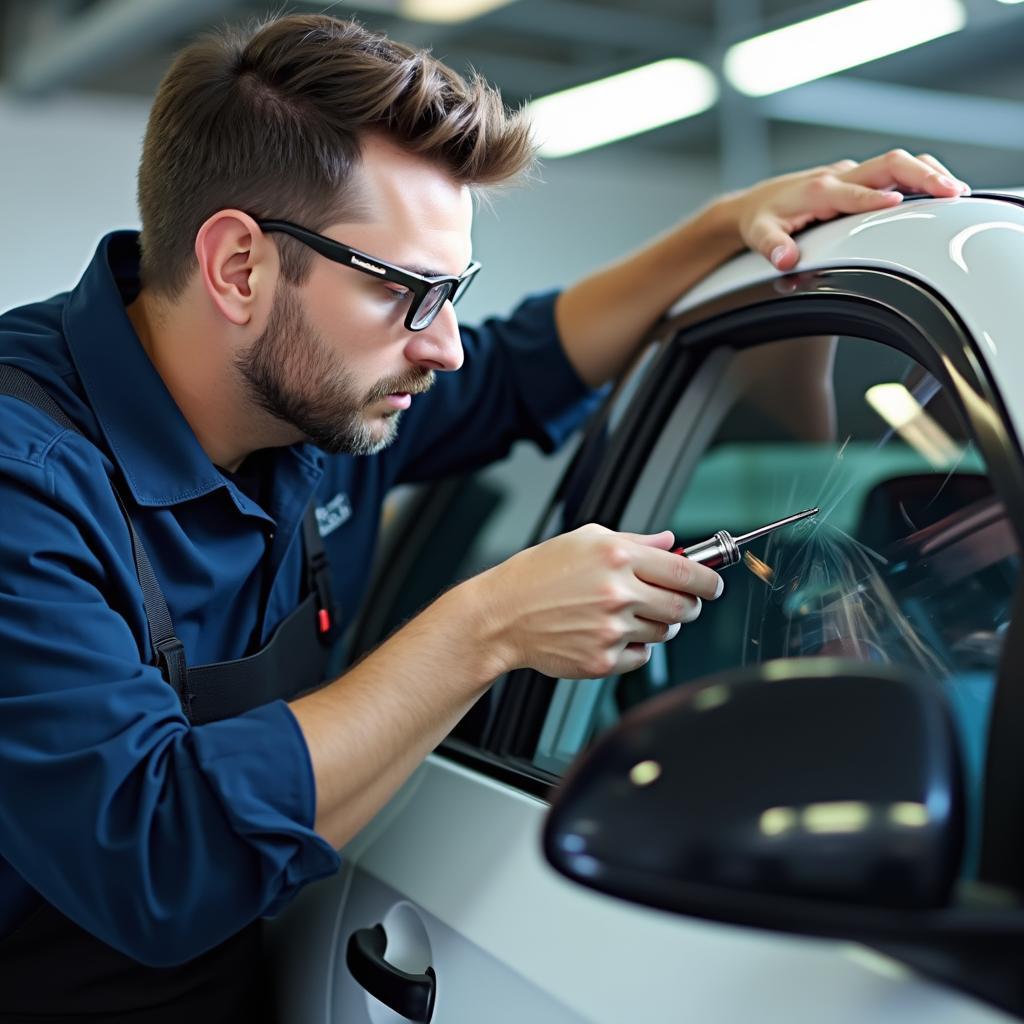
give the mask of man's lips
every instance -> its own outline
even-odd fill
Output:
[[[426,393],[434,383],[432,374],[426,378],[422,378],[410,386],[403,388],[401,387],[374,400],[370,404],[383,404],[392,409],[407,409],[411,404],[412,396]]]
[[[403,410],[409,408],[411,404],[412,396],[410,392],[397,392],[387,396],[383,401],[391,408]]]

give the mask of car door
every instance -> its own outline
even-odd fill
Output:
[[[539,518],[534,540],[591,520],[630,530],[672,529],[686,543],[726,527],[735,533],[814,503],[823,508],[818,524],[763,542],[747,565],[728,570],[725,595],[635,674],[602,680],[552,680],[524,670],[498,682],[487,707],[431,756],[368,828],[346,848],[342,875],[309,888],[277,932],[283,976],[283,1020],[402,1021],[367,989],[396,1003],[417,986],[433,986],[432,1020],[447,1022],[550,1021],[931,1021],[983,1024],[1007,1019],[1003,1014],[880,953],[853,945],[775,935],[647,911],[569,884],[542,862],[539,838],[548,793],[577,753],[628,708],[653,693],[747,661],[826,654],[888,660],[932,672],[954,703],[966,749],[974,829],[963,884],[977,884],[1000,871],[998,811],[984,764],[996,764],[1008,740],[989,724],[999,693],[1001,653],[1012,637],[1020,521],[1019,465],[990,395],[941,304],[906,281],[862,271],[843,278],[810,275],[791,293],[740,293],[667,324],[592,427]],[[421,598],[414,563],[399,586],[370,600],[361,643],[370,641]],[[473,562],[457,551],[425,586],[445,585]],[[494,542],[492,556],[511,551]]]

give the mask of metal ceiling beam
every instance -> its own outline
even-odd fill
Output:
[[[519,1],[495,10],[478,20],[481,27],[511,30],[524,34],[570,41],[574,44],[595,44],[613,48],[634,49],[643,52],[695,57],[711,43],[711,34],[708,29],[676,18],[664,18],[644,13],[575,3],[564,0],[545,0],[539,2]],[[465,22],[461,27],[470,28],[475,22]]]
[[[9,77],[9,88],[13,94],[24,97],[42,95],[79,82],[121,60],[144,53],[150,48],[208,25],[216,20],[225,10],[235,6],[237,0],[104,0],[67,21],[62,30],[35,41],[29,40],[19,56],[13,61]]]
[[[696,56],[709,45],[712,37],[708,28],[677,19],[564,0],[515,0],[475,18],[459,22],[432,23],[402,19],[389,34],[412,45],[439,48],[468,35],[495,30],[570,44],[574,47],[601,46],[611,51],[634,50],[643,55],[662,56]],[[400,18],[401,0],[355,0],[345,8],[351,13],[361,10],[390,13]],[[305,7],[325,8],[322,0],[298,0]]]
[[[829,78],[759,99],[757,104],[767,117],[778,120],[890,134],[902,138],[914,137],[929,140],[988,146],[1004,150],[1024,151],[1024,102],[977,96],[850,78]]]

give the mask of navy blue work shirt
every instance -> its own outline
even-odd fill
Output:
[[[464,471],[501,457],[518,438],[532,438],[552,450],[578,425],[594,401],[561,350],[553,319],[554,293],[526,300],[509,318],[461,330],[466,362],[459,372],[439,374],[435,387],[404,413],[396,442],[374,457],[327,456],[308,444],[257,452],[232,476],[213,466],[143,349],[124,310],[139,290],[137,235],[122,231],[105,237],[75,290],[0,316],[0,358],[37,378],[84,433],[79,437],[25,402],[0,395],[0,911],[0,938],[38,905],[40,895],[101,940],[145,964],[180,963],[219,943],[255,918],[279,912],[302,885],[336,871],[339,855],[314,831],[315,791],[308,751],[291,709],[281,700],[227,720],[191,727],[153,661],[128,531],[109,482],[116,469],[126,486],[125,500],[158,577],[190,665],[237,659],[257,650],[299,602],[303,570],[300,519],[314,494],[340,605],[351,616],[366,582],[383,497],[392,485]],[[249,473],[263,488],[244,486]]]

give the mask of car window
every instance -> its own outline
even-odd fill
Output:
[[[635,673],[596,681],[559,681],[534,754],[536,767],[561,773],[578,750],[632,706],[666,687],[682,685],[717,671],[782,657],[834,656],[902,665],[934,680],[950,697],[962,736],[970,783],[980,789],[989,708],[1018,570],[1017,541],[1003,505],[993,493],[984,462],[967,435],[950,397],[924,369],[901,351],[863,338],[810,338],[776,342],[735,353],[715,370],[699,419],[674,445],[666,434],[656,448],[669,456],[640,474],[634,499],[642,517],[624,528],[672,529],[681,544],[694,543],[724,529],[736,535],[803,509],[819,506],[819,516],[750,544],[744,563],[725,570],[726,592],[670,643],[653,649],[649,664]]]

